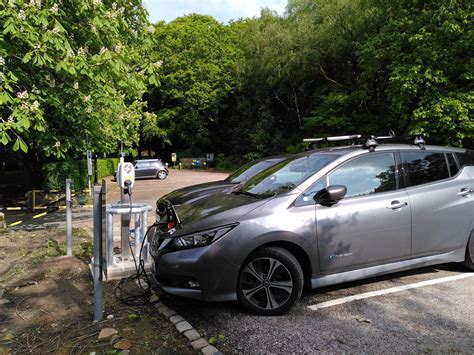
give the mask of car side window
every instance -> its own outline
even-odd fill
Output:
[[[449,166],[450,176],[454,176],[458,173],[459,169],[453,154],[447,154],[447,157]]]
[[[449,178],[449,172],[447,162],[444,153],[420,151],[418,152],[404,152],[402,156],[405,166],[405,176],[407,179],[407,187],[420,185]]]
[[[390,191],[397,189],[397,173],[395,157],[393,153],[371,153],[367,155],[350,161],[339,167],[329,175],[329,185],[346,185],[347,191],[345,198],[361,196]]]
[[[464,153],[458,153],[456,154],[461,166],[461,167],[468,166],[474,166],[474,151],[472,150],[468,150]]]

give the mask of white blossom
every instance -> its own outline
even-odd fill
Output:
[[[115,45],[114,50],[117,53],[121,53],[121,52],[123,48],[123,47],[122,43],[119,43]]]
[[[21,92],[19,92],[15,95],[20,99],[26,99],[30,96],[29,95],[27,90]]]
[[[89,95],[85,96],[84,97],[84,102],[89,102],[91,98],[91,96]]]
[[[152,25],[150,25],[146,27],[146,31],[149,33],[153,34],[155,31],[155,27]]]
[[[52,32],[56,34],[60,33],[60,29],[59,26],[55,26],[52,31]]]
[[[80,47],[77,51],[77,55],[80,56],[84,56],[87,52],[87,51],[84,47]]]
[[[158,69],[163,65],[163,61],[161,60],[158,61],[154,63],[153,62],[154,67]]]
[[[57,3],[56,3],[51,7],[50,11],[55,14],[57,14],[59,10],[59,7]]]
[[[74,81],[73,88],[77,90],[79,87],[79,83],[76,81],[75,83]]]
[[[92,108],[90,107],[89,106],[86,110],[87,113],[90,114],[92,113]]]
[[[0,57],[0,66],[6,65],[5,64],[5,60],[1,55]]]
[[[30,6],[34,6],[40,8],[41,8],[41,0],[30,0],[29,5]]]
[[[38,110],[40,105],[38,101],[36,99],[31,106],[31,109],[34,110]]]
[[[26,15],[24,10],[20,10],[17,16],[18,20],[22,21],[26,19]]]
[[[107,52],[109,50],[105,47],[101,47],[99,54],[103,54]]]
[[[101,6],[102,4],[102,0],[93,0],[94,7],[95,6]]]
[[[73,57],[75,56],[74,52],[70,47],[67,51],[67,55],[65,56],[69,57]]]
[[[8,118],[8,122],[11,123],[15,122],[14,121],[14,118],[10,115]]]
[[[114,3],[112,3],[112,7],[115,11],[117,9],[117,5],[114,1]]]
[[[14,0],[9,0],[8,5],[11,9],[12,8],[16,6],[16,1]]]
[[[61,145],[60,141],[56,141],[56,142],[53,147],[56,148],[58,148],[59,149]]]

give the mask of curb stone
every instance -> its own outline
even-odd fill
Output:
[[[182,316],[172,309],[166,306],[163,302],[160,301],[156,303],[155,302],[154,307],[172,323],[180,334],[184,335],[188,340],[190,345],[194,350],[198,350],[201,354],[206,355],[212,355],[221,354],[221,352],[215,347],[209,344],[206,339],[202,338],[195,328],[193,328],[191,324],[185,320]],[[152,292],[152,298],[154,294],[154,296],[158,297],[155,292]]]

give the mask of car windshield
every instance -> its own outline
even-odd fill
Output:
[[[339,155],[335,154],[319,153],[306,156],[298,155],[282,161],[252,177],[237,190],[234,192],[251,195],[258,197],[267,197],[283,193],[293,189],[308,178],[336,159]]]
[[[274,159],[269,159],[261,161],[253,161],[246,164],[241,167],[228,177],[224,180],[234,183],[240,183],[247,180],[258,173],[266,169],[280,161],[281,161],[285,158],[272,158]]]

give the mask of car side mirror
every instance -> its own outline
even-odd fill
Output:
[[[342,185],[333,185],[319,191],[314,197],[314,199],[318,204],[329,207],[337,203],[346,195],[347,191],[346,186]]]

